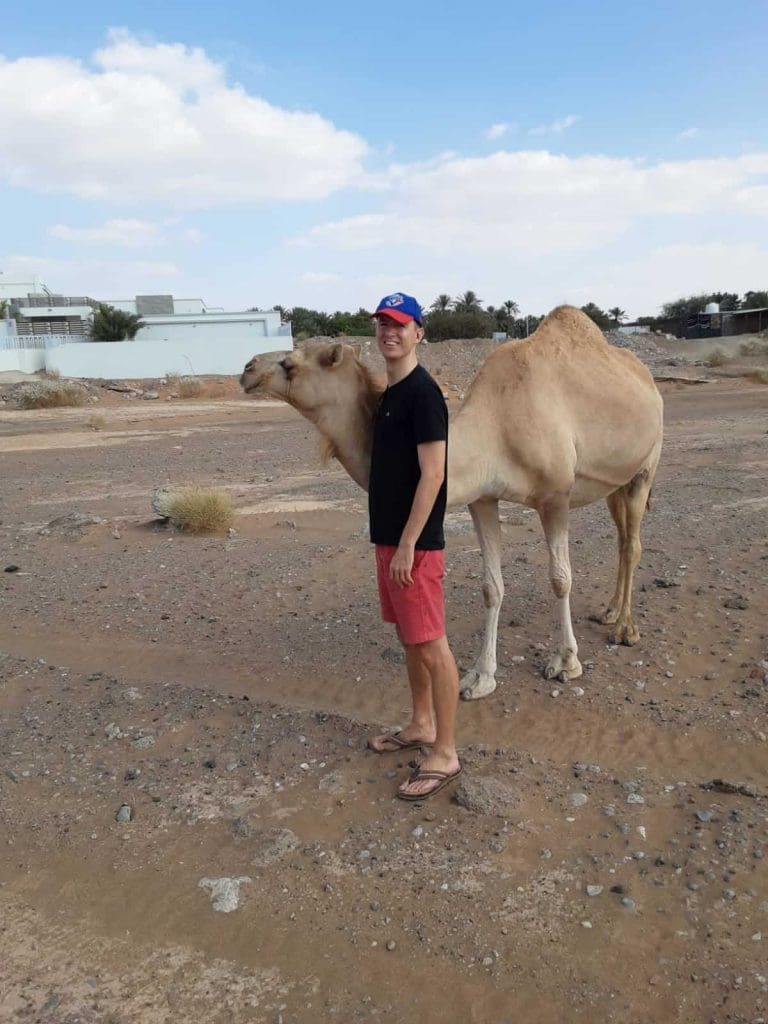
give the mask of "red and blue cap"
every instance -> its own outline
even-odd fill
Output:
[[[405,324],[413,320],[422,327],[423,317],[422,309],[416,299],[403,293],[394,293],[381,299],[372,317],[380,315],[385,315],[401,324]]]

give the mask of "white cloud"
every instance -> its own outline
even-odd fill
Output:
[[[65,241],[88,245],[100,245],[130,247],[140,247],[158,245],[162,239],[155,224],[137,219],[113,219],[96,228],[76,228],[61,224],[55,225],[50,229],[50,234],[54,237]]]
[[[576,115],[568,115],[560,120],[556,120],[550,123],[540,125],[530,129],[529,134],[534,135],[559,134],[573,126],[580,120],[580,116]]]
[[[699,130],[697,127],[690,127],[680,132],[678,138],[681,140],[688,140],[694,138],[698,134]]]
[[[316,113],[282,109],[227,82],[225,68],[211,60],[201,48],[142,42],[124,30],[111,31],[106,46],[94,54],[91,66],[64,57],[32,57],[0,61],[0,176],[13,186],[44,192],[69,193],[84,199],[120,201],[156,200],[182,207],[208,207],[248,202],[319,200],[357,179],[368,146],[360,136],[341,130]]]
[[[735,158],[647,164],[642,161],[598,156],[568,157],[541,151],[499,152],[484,158],[461,158],[451,155],[429,165],[398,165],[378,178],[374,187],[385,199],[384,208],[316,226],[293,242],[305,246],[322,246],[341,251],[383,250],[399,242],[427,250],[437,257],[453,252],[480,257],[526,261],[557,252],[588,252],[611,242],[645,218],[742,212],[763,213],[768,205],[768,188],[753,182],[768,173],[768,152]]]
[[[485,132],[485,137],[489,140],[496,140],[501,138],[507,134],[511,127],[509,123],[493,123]]]
[[[154,293],[163,289],[171,289],[181,276],[180,267],[170,261],[79,259],[57,259],[46,256],[0,253],[0,262],[6,279],[29,281],[36,275],[57,294],[84,295],[101,300],[131,298],[137,294]]]
[[[338,273],[326,272],[305,271],[301,276],[301,281],[307,284],[324,286],[322,285],[335,284],[341,280],[341,276]]]
[[[768,246],[755,243],[732,244],[713,242],[705,244],[674,244],[662,245],[615,265],[602,266],[597,274],[592,270],[592,283],[585,284],[583,301],[593,300],[599,304],[612,305],[616,303],[633,311],[632,315],[657,313],[662,302],[670,301],[685,295],[717,290],[732,291],[742,295],[745,290],[761,288],[768,277]]]

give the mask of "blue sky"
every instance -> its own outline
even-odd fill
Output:
[[[176,4],[122,4],[119,21],[105,17],[104,4],[73,2],[65,7],[44,3],[5,22],[0,47],[0,272],[0,281],[27,280],[36,273],[54,290],[106,299],[165,291],[233,309],[278,303],[329,309],[371,307],[383,293],[402,288],[429,303],[437,293],[474,289],[488,304],[514,298],[525,312],[539,313],[562,301],[622,306],[632,315],[656,312],[662,302],[696,290],[768,288],[768,6],[764,2],[639,4],[561,3],[390,4],[384,9],[349,3],[231,4],[203,11]]]

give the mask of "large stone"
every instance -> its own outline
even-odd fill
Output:
[[[454,797],[456,803],[474,813],[492,815],[505,818],[510,816],[519,806],[520,800],[516,788],[510,783],[502,779],[493,777],[483,778],[466,775],[458,785]]]

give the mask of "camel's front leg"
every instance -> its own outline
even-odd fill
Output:
[[[489,695],[496,689],[497,645],[498,622],[504,591],[501,569],[501,536],[497,500],[479,500],[468,505],[481,548],[484,566],[483,597],[486,611],[485,620],[485,632],[483,646],[473,669],[466,673],[461,681],[461,695],[464,700],[476,699]]]
[[[583,670],[578,658],[578,649],[572,626],[570,607],[571,573],[568,540],[568,525],[569,505],[567,495],[550,502],[538,509],[549,551],[550,582],[558,601],[560,617],[561,637],[559,649],[549,660],[544,670],[544,677],[564,682],[578,678]]]

